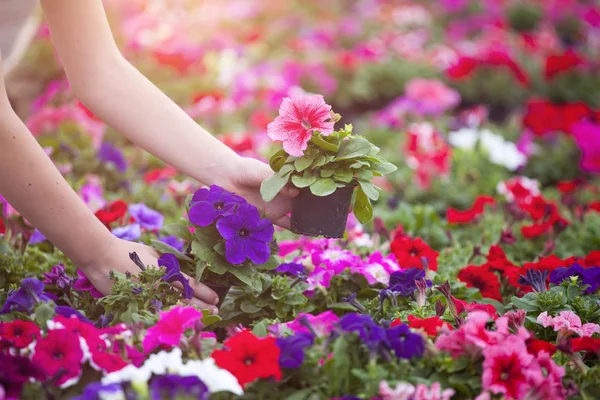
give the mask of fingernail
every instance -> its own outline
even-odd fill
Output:
[[[215,305],[219,303],[219,297],[217,296],[216,295],[215,299],[214,299],[212,304],[213,304]]]
[[[211,313],[214,315],[218,315],[219,311],[220,310],[216,307],[211,307]]]

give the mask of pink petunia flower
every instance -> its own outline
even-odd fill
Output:
[[[458,92],[446,86],[442,81],[431,79],[415,78],[407,83],[405,90],[407,98],[418,104],[423,113],[436,115],[450,109],[454,108],[460,101],[460,96]]]
[[[334,274],[338,274],[345,270],[360,263],[361,261],[360,257],[348,250],[344,250],[337,246],[331,246],[323,250],[317,249],[313,251],[311,256],[313,265],[317,267],[322,266],[328,270],[332,270]]]
[[[89,291],[93,298],[101,298],[105,296],[97,289],[95,287],[92,283],[80,269],[78,268],[77,273],[79,277],[73,286],[74,289],[80,291]]]
[[[482,311],[473,311],[468,315],[465,323],[455,330],[443,332],[436,342],[436,347],[451,354],[454,359],[468,354],[473,360],[479,358],[483,350],[490,345],[496,344],[504,336],[500,332],[490,331],[486,330],[486,324],[491,318],[490,314]]]
[[[384,257],[378,250],[370,255],[368,259],[351,267],[351,271],[353,272],[362,274],[370,284],[380,283],[386,285],[389,283],[390,276],[393,272],[401,270],[393,254]]]
[[[555,331],[559,333],[559,339],[565,338],[573,334],[577,334],[581,337],[587,337],[591,336],[595,333],[600,333],[600,325],[592,323],[587,323],[582,325],[581,319],[572,311],[562,311],[557,317],[550,317],[547,312],[543,312],[538,316],[537,321],[540,324],[545,327],[552,327]]]
[[[81,373],[81,363],[84,359],[84,355],[78,335],[68,330],[63,329],[49,330],[47,334],[44,338],[38,339],[35,346],[32,362],[40,367],[45,373],[48,378],[57,377],[56,384],[65,387],[76,382]]]
[[[333,131],[334,123],[331,119],[331,106],[325,103],[323,96],[319,95],[298,95],[292,98],[284,98],[279,110],[279,116],[267,126],[267,134],[273,140],[282,141],[284,150],[289,154],[293,156],[302,156],[304,153],[312,136],[313,132],[317,131],[326,136],[330,135]]]
[[[583,171],[596,174],[600,173],[600,124],[597,124],[590,121],[582,121],[571,126],[571,131],[582,154],[579,166]]]
[[[202,318],[201,312],[192,307],[186,307],[178,306],[166,312],[160,312],[160,319],[156,325],[148,329],[147,333],[143,341],[143,350],[148,353],[160,345],[169,346],[177,346],[180,342],[182,336],[186,330],[193,327],[196,322]]]
[[[326,336],[335,329],[335,324],[338,322],[339,318],[333,311],[330,310],[315,316],[311,314],[300,313],[294,321],[287,323],[287,327],[296,333],[301,332],[309,333],[310,331],[306,325],[309,324],[318,336]]]

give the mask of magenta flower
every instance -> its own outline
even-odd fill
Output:
[[[372,285],[378,283],[388,285],[389,283],[390,277],[393,272],[400,271],[400,268],[395,260],[394,254],[384,257],[378,250],[370,255],[368,259],[350,267],[352,272],[362,274],[367,279],[368,283]]]
[[[48,378],[57,377],[56,385],[69,385],[70,381],[79,376],[81,372],[81,366],[84,356],[78,335],[66,329],[49,330],[46,337],[38,339],[36,343],[32,360],[34,364],[40,366]]]
[[[273,224],[269,220],[261,218],[257,208],[248,204],[243,204],[238,207],[235,214],[229,215],[218,220],[216,226],[218,231],[225,240],[226,260],[233,264],[241,264],[249,259],[256,264],[263,264],[268,260],[271,254],[270,244],[273,238],[274,232]]]
[[[589,121],[582,121],[571,126],[571,131],[582,154],[580,162],[580,167],[583,171],[596,174],[600,173],[600,125]]]
[[[309,275],[307,279],[308,287],[306,292],[313,292],[316,288],[320,286],[325,288],[329,288],[331,280],[334,275],[334,271],[321,267],[316,267]]]
[[[294,321],[287,323],[287,327],[296,333],[314,333],[318,336],[321,337],[329,335],[335,328],[335,324],[339,321],[339,318],[333,311],[329,310],[316,316],[311,314],[300,313]]]
[[[537,321],[540,324],[545,327],[552,327],[559,334],[559,338],[565,338],[573,334],[577,334],[581,337],[589,337],[596,333],[600,333],[600,325],[592,323],[587,323],[582,325],[581,319],[572,311],[562,311],[557,317],[550,317],[547,312],[543,312],[538,316]]]
[[[74,289],[80,291],[89,291],[93,298],[101,298],[105,296],[98,290],[95,287],[89,279],[85,275],[79,268],[77,271],[79,277],[73,286]]]
[[[156,325],[148,329],[143,341],[143,348],[146,353],[150,352],[160,345],[169,346],[177,346],[180,342],[182,336],[188,328],[193,328],[195,323],[203,317],[201,312],[192,307],[187,307],[177,306],[168,311],[160,313],[160,318]]]
[[[128,210],[135,222],[139,224],[143,229],[152,230],[158,230],[162,228],[164,221],[164,216],[156,210],[151,209],[143,204],[138,204],[130,205]]]
[[[279,111],[279,116],[267,126],[267,132],[269,137],[273,140],[282,141],[284,150],[289,154],[293,156],[302,156],[304,153],[312,136],[313,132],[317,131],[326,136],[330,135],[333,131],[334,123],[331,119],[331,106],[325,103],[323,96],[319,95],[300,95],[292,98],[286,97],[281,104]]]
[[[332,270],[337,275],[346,269],[361,263],[362,261],[359,256],[358,256],[351,251],[344,250],[337,246],[331,246],[323,250],[318,248],[313,250],[311,256],[313,265],[317,266],[322,266],[329,270]]]
[[[454,108],[460,101],[460,96],[458,92],[446,86],[442,81],[431,79],[415,78],[408,82],[405,87],[406,97],[413,102],[421,114],[431,114],[436,115],[450,109]]]

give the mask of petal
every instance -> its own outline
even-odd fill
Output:
[[[271,250],[269,245],[263,242],[257,241],[248,241],[246,247],[246,255],[253,263],[258,265],[263,264],[268,261],[271,254]]]
[[[272,241],[274,233],[274,227],[271,221],[266,219],[262,219],[255,225],[251,231],[250,236],[254,239],[265,243],[269,243]]]
[[[241,229],[243,221],[241,217],[237,215],[233,214],[218,220],[216,226],[218,231],[224,239],[229,240],[236,239],[239,235],[239,230]]]
[[[205,201],[195,202],[188,214],[188,219],[194,224],[203,227],[209,226],[214,222],[218,215],[218,211],[214,208],[213,204]]]
[[[226,251],[226,258],[230,263],[235,264],[241,264],[245,261],[247,257],[245,247],[245,240],[238,238],[226,241],[225,245]]]

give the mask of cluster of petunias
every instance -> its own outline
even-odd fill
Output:
[[[495,322],[496,330],[491,330],[486,327],[491,317],[488,313],[480,311],[473,311],[468,316],[464,324],[457,329],[442,333],[436,342],[437,348],[451,354],[453,358],[466,357],[474,361],[483,359],[483,365],[482,386],[485,392],[504,395],[507,399],[524,399],[534,395],[539,398],[562,399],[566,398],[566,392],[562,384],[562,378],[565,374],[564,368],[557,365],[552,359],[548,351],[536,351],[527,343],[531,336],[525,328],[518,326],[515,333],[511,332],[509,328],[509,316],[499,317]]]
[[[188,217],[191,223],[200,227],[206,227],[214,225],[225,242],[225,256],[228,262],[235,264],[241,264],[248,260],[256,264],[264,264],[269,258],[271,254],[270,246],[274,235],[274,226],[268,219],[262,218],[258,209],[254,206],[248,203],[241,197],[227,191],[219,186],[214,185],[209,188],[203,188],[198,190],[191,199]]]

